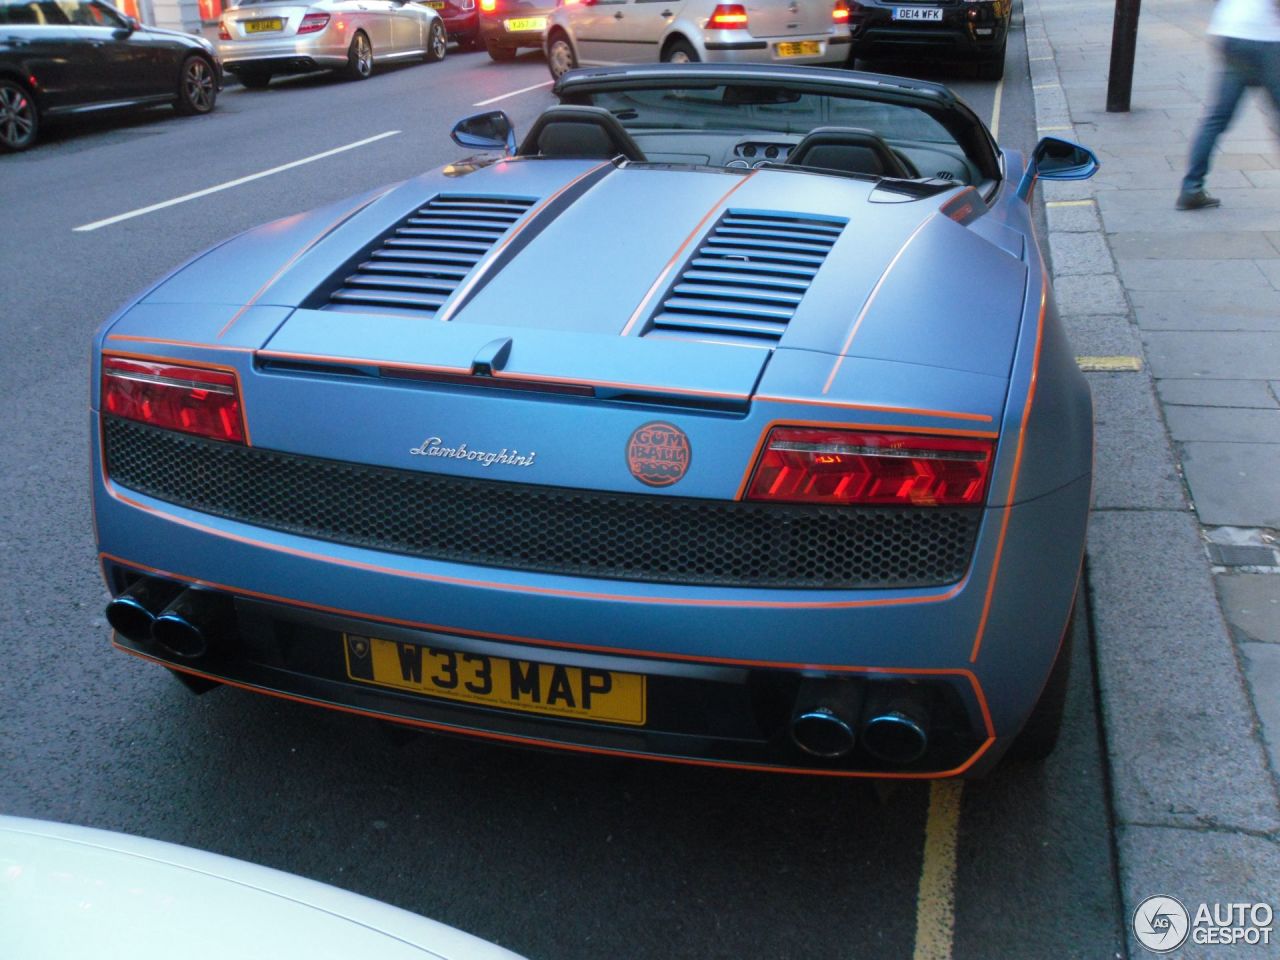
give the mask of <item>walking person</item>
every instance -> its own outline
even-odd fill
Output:
[[[1209,27],[1209,34],[1218,38],[1220,65],[1213,99],[1201,122],[1191,148],[1188,166],[1175,207],[1180,210],[1192,210],[1220,206],[1221,200],[1206,193],[1205,184],[1213,150],[1219,138],[1229,125],[1246,87],[1261,86],[1266,90],[1276,110],[1280,114],[1280,0],[1218,0]]]

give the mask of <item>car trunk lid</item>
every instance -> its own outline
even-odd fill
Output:
[[[294,36],[310,6],[303,4],[256,4],[250,6],[238,7],[224,15],[223,20],[235,41],[257,41],[269,42],[285,36]]]
[[[745,4],[748,20],[748,31],[755,37],[784,39],[789,36],[809,36],[826,33],[832,28],[834,3],[830,0],[748,0]]]

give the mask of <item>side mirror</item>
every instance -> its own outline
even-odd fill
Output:
[[[1027,201],[1036,179],[1064,181],[1088,179],[1096,173],[1100,166],[1100,162],[1092,151],[1075,143],[1054,137],[1044,137],[1037,145],[1017,189],[1018,197]]]
[[[123,26],[119,28],[118,32],[127,35],[131,34],[140,28],[140,22],[136,17],[124,15],[122,16]]]
[[[513,126],[508,116],[503,111],[492,111],[486,113],[471,115],[457,122],[450,134],[454,142],[463,147],[491,150],[503,150],[507,156],[515,155],[516,147],[516,140]]]

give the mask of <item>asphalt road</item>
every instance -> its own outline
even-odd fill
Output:
[[[106,596],[95,566],[88,501],[87,353],[93,329],[119,304],[186,258],[232,233],[454,160],[463,153],[447,139],[450,125],[485,101],[547,81],[546,67],[536,52],[504,65],[454,50],[444,63],[385,70],[355,85],[320,76],[274,82],[267,92],[228,87],[211,117],[180,119],[162,110],[60,126],[28,154],[0,157],[0,374],[5,420],[0,456],[0,632],[8,664],[0,676],[0,812],[116,829],[216,851],[325,881],[461,927],[538,960],[625,958],[1101,958],[1121,955],[1121,925],[1095,709],[1087,617],[1082,617],[1064,741],[1044,767],[1008,770],[963,786],[903,785],[889,788],[532,752],[426,735],[392,735],[379,723],[228,690],[193,698],[161,669],[111,651],[102,610]],[[1017,33],[1004,85],[977,83],[960,69],[930,75],[956,86],[982,116],[998,119],[1001,140],[1024,151],[1034,144],[1025,44]],[[89,231],[73,229],[391,132],[396,133],[282,172]],[[522,131],[551,98],[544,85],[497,101]]]

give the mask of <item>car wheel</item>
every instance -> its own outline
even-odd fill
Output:
[[[438,62],[444,59],[447,51],[448,37],[442,20],[436,17],[429,30],[426,50],[424,54],[424,61],[429,63]]]
[[[240,83],[245,87],[249,89],[266,89],[272,78],[272,74],[263,72],[242,72],[236,75]]]
[[[497,62],[508,62],[515,59],[517,52],[515,47],[504,46],[495,44],[488,44],[487,48],[490,58]]]
[[[33,98],[23,86],[13,81],[0,80],[0,149],[8,151],[21,151],[32,145],[37,137],[39,126],[39,114]]]
[[[665,49],[661,58],[663,62],[680,63],[700,62],[700,58],[696,50],[684,38],[676,38]]]
[[[552,78],[558,80],[565,72],[578,66],[577,59],[567,35],[563,31],[558,31],[550,37],[547,52],[547,61]]]
[[[1053,751],[1060,735],[1069,683],[1076,612],[1076,605],[1073,604],[1057,657],[1048,679],[1037,703],[1027,721],[1004,756],[1006,763],[1022,764],[1043,762]]]
[[[177,99],[174,105],[178,113],[185,115],[207,114],[214,109],[217,95],[217,86],[213,67],[203,56],[193,55],[187,57],[182,66]]]
[[[358,31],[353,38],[348,50],[348,62],[341,71],[348,80],[365,80],[373,73],[373,52],[371,44],[365,32]]]

